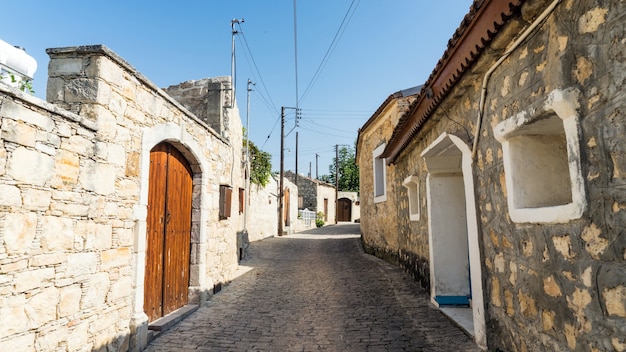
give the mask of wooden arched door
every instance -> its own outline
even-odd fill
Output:
[[[144,285],[144,310],[151,322],[187,304],[188,300],[192,198],[192,175],[191,168],[181,152],[168,143],[163,142],[154,147],[150,153],[149,187],[148,195],[147,234],[146,267]]]
[[[350,222],[351,220],[352,201],[350,199],[346,198],[340,198],[338,201],[338,216],[337,221],[346,222]]]

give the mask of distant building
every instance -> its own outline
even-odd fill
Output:
[[[298,209],[308,209],[317,213],[322,212],[324,221],[327,224],[335,224],[335,211],[336,197],[334,185],[315,179],[303,176],[304,175],[298,175],[297,180],[297,185],[299,194],[298,205]],[[284,176],[292,182],[296,183],[295,173],[291,171],[286,171]]]

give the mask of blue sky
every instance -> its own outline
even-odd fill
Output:
[[[189,80],[231,75],[231,19],[242,19],[246,21],[235,27],[243,33],[235,35],[237,99],[244,126],[246,115],[246,83],[249,78],[256,83],[250,96],[250,139],[272,155],[273,170],[279,170],[280,136],[280,106],[296,107],[296,78],[294,40],[294,0],[176,1],[138,1],[31,0],[27,1],[6,1],[2,6],[2,20],[0,24],[0,39],[23,48],[39,62],[34,83],[35,95],[45,100],[48,58],[45,48],[105,44],[158,86],[165,87]],[[425,83],[472,2],[468,0],[362,0],[298,0],[296,6],[298,89],[302,118],[295,130],[293,110],[288,110],[286,130],[291,132],[285,139],[285,169],[295,170],[295,131],[299,134],[299,173],[308,174],[310,165],[315,178],[317,153],[319,175],[327,174],[333,157],[335,145],[353,145],[359,128],[391,93]],[[334,50],[328,50],[335,37]]]

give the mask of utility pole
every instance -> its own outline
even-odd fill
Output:
[[[232,41],[231,50],[231,97],[230,108],[235,107],[235,89],[236,85],[235,70],[235,35],[239,33],[235,28],[235,24],[241,23],[245,22],[243,18],[241,20],[237,19],[231,20]]]
[[[250,92],[252,91],[251,87],[254,83],[248,78],[247,87],[247,99],[246,122],[246,128],[245,132],[246,146],[245,169],[245,185],[246,195],[244,201],[244,215],[243,232],[247,234],[247,228],[248,208],[250,203],[249,199],[250,195],[250,176],[251,167],[250,158],[250,151],[249,144],[250,146],[249,131],[249,123],[250,101]]]
[[[316,157],[316,179],[319,179],[318,172],[318,166],[319,154],[316,153],[315,155]]]
[[[278,220],[279,218],[278,227],[278,236],[283,236],[283,196],[284,180],[283,182],[284,174],[284,138],[285,116],[285,107],[281,107],[281,132],[280,155],[279,192],[278,191],[279,204],[279,213]]]
[[[296,138],[295,157],[295,182],[296,188],[298,185],[298,131],[296,131]]]
[[[284,147],[285,131],[284,133],[285,125],[285,109],[295,109],[297,113],[298,109],[297,108],[281,106],[281,128],[280,161],[280,176],[279,185],[280,189],[278,193],[279,193],[279,214],[278,235],[281,236],[283,235],[284,227],[284,203],[283,199],[284,193],[284,155]]]
[[[312,163],[310,161],[309,165],[309,169],[308,176],[310,179],[312,175],[311,172]]]
[[[338,155],[339,157],[338,150],[338,144],[336,144],[335,147],[336,157],[335,162],[336,166],[335,171],[336,171],[335,178],[335,224],[339,223],[338,222],[337,220],[338,218],[338,191],[339,181],[338,183],[339,177],[339,162]]]

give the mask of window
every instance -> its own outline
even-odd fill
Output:
[[[546,99],[497,125],[494,131],[496,139],[502,144],[506,186],[509,191],[507,201],[510,216],[513,222],[564,223],[581,216],[586,206],[584,191],[584,183],[581,170],[579,138],[578,93],[575,89],[552,91]]]
[[[239,188],[239,214],[241,214],[244,212],[245,208],[245,189],[241,188]]]
[[[385,159],[380,157],[384,150],[386,145],[382,144],[373,151],[373,170],[374,192],[374,203],[386,201],[386,164]]]
[[[219,214],[219,219],[222,220],[229,218],[231,215],[231,209],[232,187],[225,185],[220,185],[220,191]]]
[[[409,203],[409,213],[411,221],[416,221],[420,219],[419,196],[419,179],[415,176],[409,176],[402,183],[405,188],[407,188]]]

